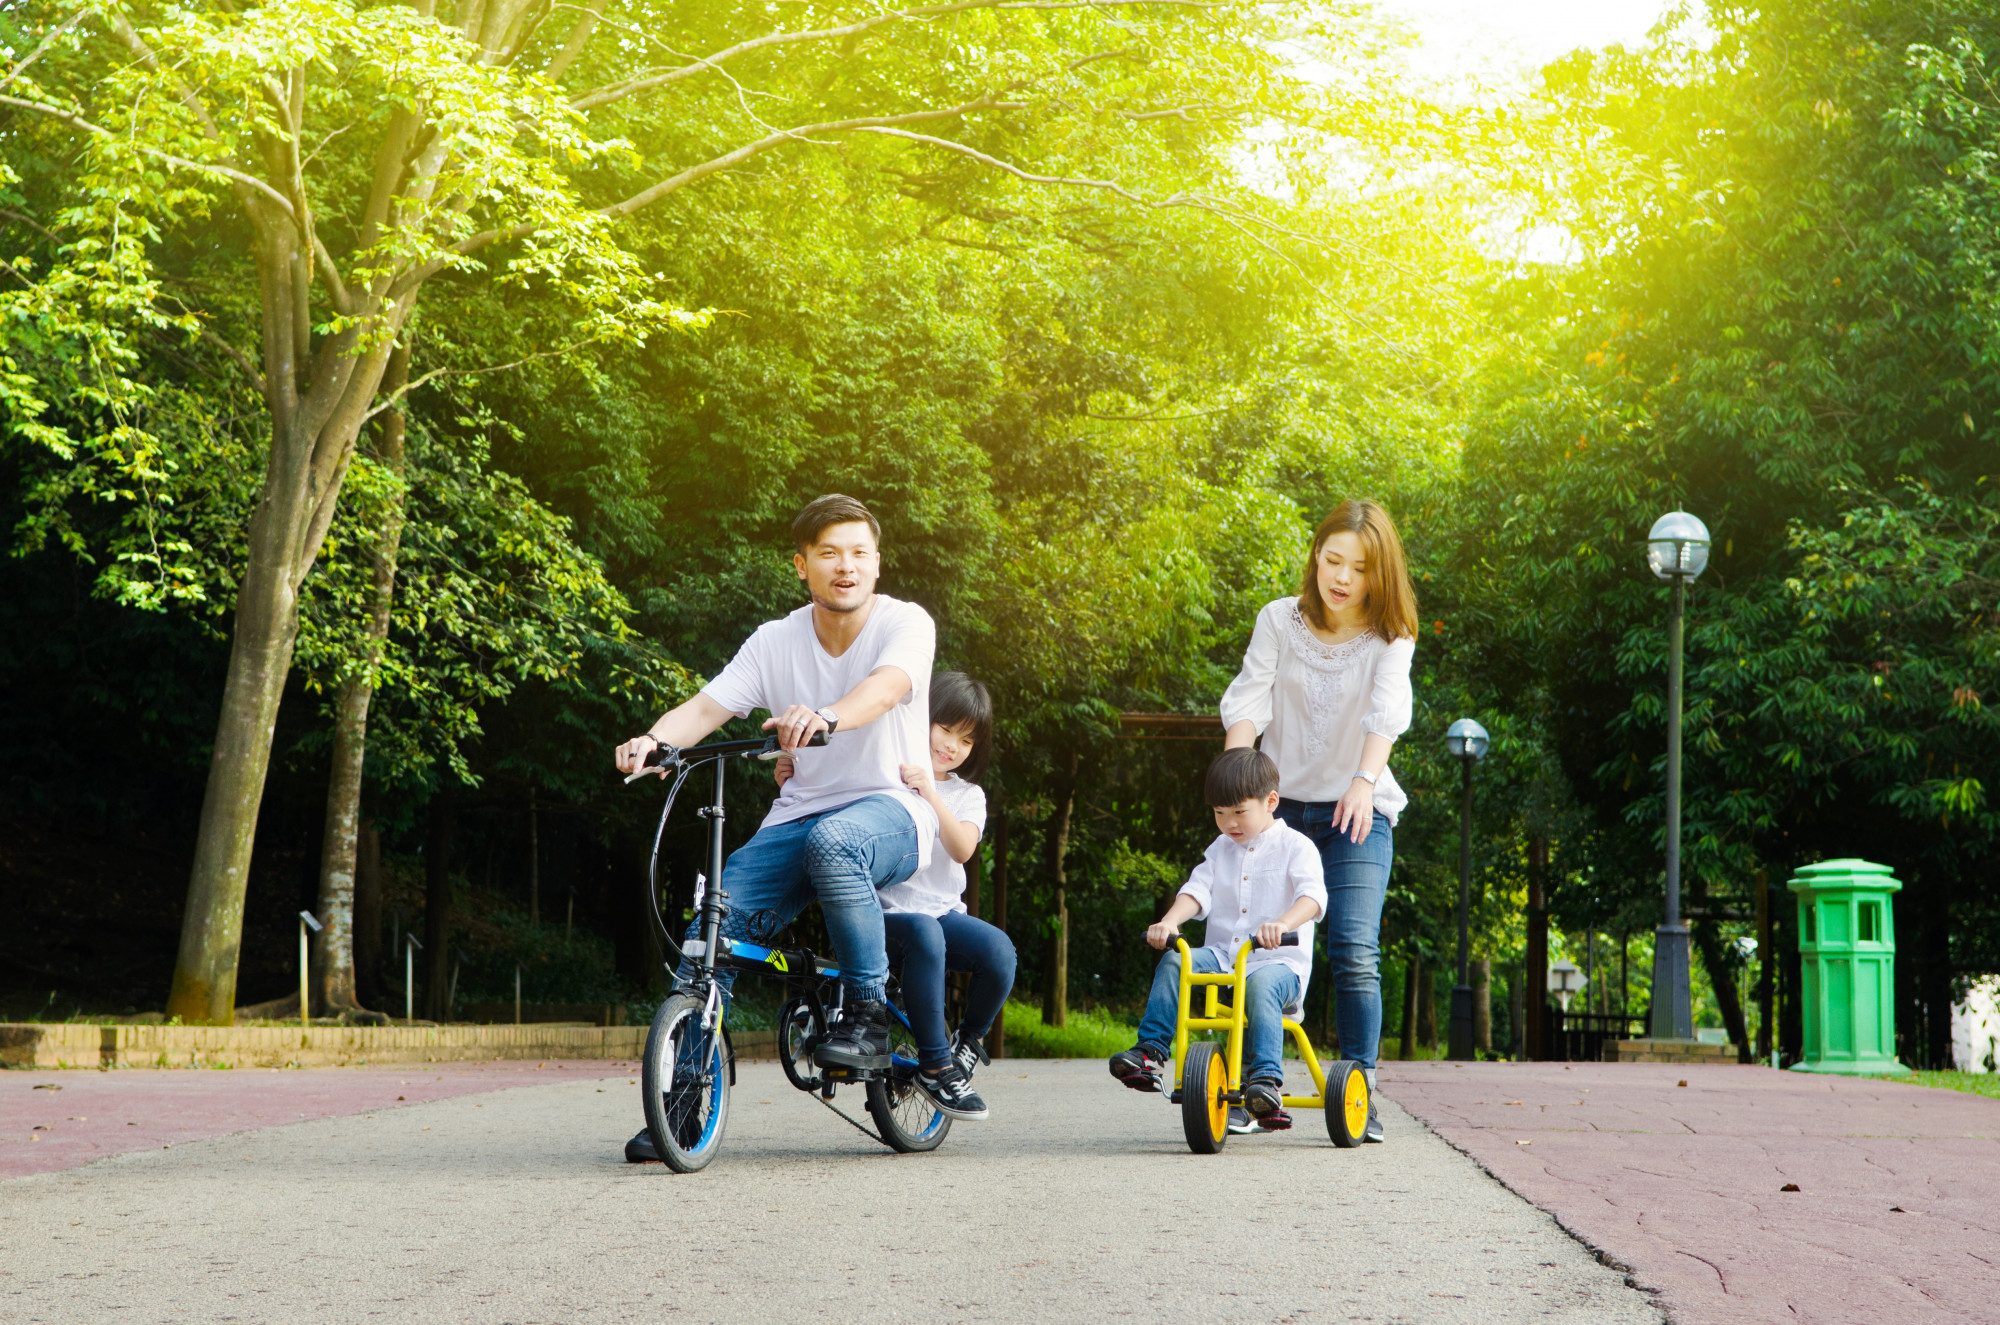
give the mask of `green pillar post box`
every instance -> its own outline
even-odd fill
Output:
[[[1887,867],[1854,858],[1820,862],[1797,871],[1787,885],[1798,897],[1802,967],[1803,1059],[1791,1070],[1852,1075],[1894,1074],[1908,1071],[1895,1057],[1893,894],[1902,888]]]

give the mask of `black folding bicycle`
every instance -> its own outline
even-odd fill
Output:
[[[758,912],[748,919],[748,941],[720,933],[731,908],[720,884],[724,864],[725,772],[730,759],[774,760],[781,752],[775,737],[717,742],[678,750],[661,745],[628,782],[657,769],[672,780],[654,840],[647,887],[650,913],[672,958],[668,969],[691,968],[687,979],[661,1004],[649,1032],[642,1063],[641,1088],[645,1119],[660,1157],[674,1172],[691,1173],[706,1167],[719,1151],[727,1120],[735,1063],[726,1025],[728,1002],[717,972],[747,973],[784,979],[788,994],[777,1023],[777,1056],[788,1080],[868,1135],[899,1152],[933,1151],[948,1133],[951,1121],[918,1086],[916,1043],[891,981],[891,1066],[883,1071],[816,1066],[812,1054],[837,1016],[842,998],[839,969],[808,949],[783,949],[773,946],[783,922],[774,912]],[[687,941],[669,927],[660,911],[659,859],[661,842],[678,793],[695,769],[714,766],[714,796],[698,813],[709,820],[708,860],[696,938]],[[832,1103],[841,1084],[862,1085],[873,1131]],[[823,732],[809,743],[825,745]]]

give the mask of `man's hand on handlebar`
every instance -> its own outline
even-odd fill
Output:
[[[615,752],[615,763],[620,772],[628,775],[628,781],[649,771],[664,777],[678,751],[649,735],[643,735],[618,746]],[[655,757],[655,752],[661,752],[661,757]]]
[[[813,736],[829,731],[828,723],[813,708],[795,703],[779,714],[775,714],[762,724],[763,729],[776,735],[781,750],[790,755],[807,744]]]

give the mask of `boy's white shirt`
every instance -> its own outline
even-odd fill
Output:
[[[1269,828],[1243,846],[1225,834],[1218,835],[1179,892],[1197,902],[1201,909],[1196,918],[1207,922],[1203,945],[1214,954],[1222,970],[1233,969],[1236,952],[1266,922],[1278,920],[1301,896],[1314,899],[1318,915],[1298,927],[1298,946],[1251,950],[1245,972],[1274,961],[1286,963],[1298,977],[1301,1000],[1311,975],[1313,931],[1328,906],[1320,854],[1310,839],[1276,818]]]
[[[965,865],[952,858],[940,839],[933,846],[930,862],[904,882],[879,889],[878,895],[885,914],[914,913],[938,917],[954,911],[965,912],[963,895],[967,880]],[[981,786],[949,774],[933,781],[939,798],[957,821],[970,824],[982,836],[987,819],[986,797]]]

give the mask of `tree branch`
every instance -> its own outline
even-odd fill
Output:
[[[138,144],[130,144],[133,149],[173,166],[214,175],[255,191],[282,210],[289,219],[297,220],[290,201],[282,194],[263,181],[231,167],[193,161]],[[0,105],[35,111],[81,130],[106,138],[116,137],[110,131],[78,116],[49,105],[0,95]]]
[[[1232,0],[959,0],[955,3],[936,4],[889,11],[840,27],[794,32],[780,32],[744,41],[686,65],[668,69],[647,71],[582,94],[570,103],[572,110],[585,111],[697,74],[733,57],[766,47],[849,38],[890,23],[950,15],[978,9],[1002,10],[1055,10],[1151,7],[1219,8],[1228,5]]]
[[[581,55],[594,34],[599,19],[606,4],[606,0],[587,0],[584,11],[573,28],[565,44],[543,72],[543,76],[552,82],[558,81]]]
[[[0,81],[0,87],[8,86],[18,78],[44,54],[58,37],[72,28],[88,16],[97,16],[95,9],[84,9],[76,12],[63,22],[49,31],[30,53],[17,63]]]
[[[681,172],[618,203],[601,208],[597,214],[616,221],[700,179],[726,169],[791,141],[811,141],[810,135],[873,129],[899,124],[960,117],[982,110],[1014,110],[1026,108],[1026,103],[996,101],[984,98],[955,107],[907,113],[902,115],[832,121],[780,130]],[[510,227],[493,229],[470,236],[398,278],[384,293],[384,298],[399,299],[448,264],[451,258],[467,256],[493,244],[523,238],[539,229],[530,223]]]

